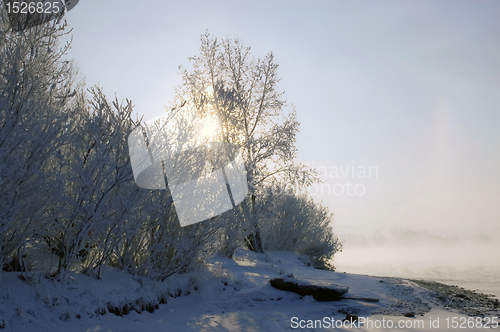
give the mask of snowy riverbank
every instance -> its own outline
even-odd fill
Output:
[[[240,249],[233,260],[221,257],[212,258],[204,270],[169,278],[163,283],[129,275],[115,269],[108,269],[100,281],[80,274],[71,276],[67,282],[61,283],[42,278],[21,280],[18,273],[4,273],[0,285],[0,330],[13,331],[217,331],[311,331],[311,324],[315,323],[317,329],[340,324],[347,314],[358,316],[364,325],[343,325],[346,330],[377,330],[378,324],[383,331],[383,324],[407,324],[408,330],[438,330],[435,322],[439,322],[439,330],[452,330],[452,323],[464,321],[477,327],[479,320],[466,315],[484,315],[483,323],[500,321],[500,307],[493,297],[437,283],[412,281],[406,279],[377,277],[317,270],[303,264],[304,260],[289,252],[272,252],[262,255]],[[268,280],[292,273],[296,278],[312,282],[335,283],[349,287],[349,292],[344,296],[352,298],[377,298],[378,302],[350,299],[331,302],[317,302],[309,296],[303,297],[293,293],[278,290],[271,287]]]

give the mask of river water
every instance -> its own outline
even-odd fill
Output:
[[[462,247],[458,246],[448,247],[379,247],[375,246],[367,247],[350,247],[344,245],[344,250],[335,256],[334,264],[337,272],[344,272],[377,276],[398,277],[442,282],[451,285],[457,285],[470,290],[477,290],[482,293],[495,295],[500,300],[500,248],[491,246]]]

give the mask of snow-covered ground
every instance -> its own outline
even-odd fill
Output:
[[[0,330],[11,331],[187,331],[313,331],[343,325],[335,330],[384,331],[394,328],[417,331],[451,331],[461,327],[471,330],[485,331],[479,324],[496,321],[500,322],[500,309],[493,299],[455,287],[448,287],[432,283],[419,283],[403,279],[377,277],[317,270],[304,264],[308,260],[288,252],[270,252],[262,255],[240,249],[233,260],[221,257],[214,257],[204,269],[188,274],[173,276],[163,283],[129,275],[113,268],[107,269],[102,281],[80,274],[71,276],[68,280],[62,283],[39,277],[21,281],[18,273],[4,273],[0,285]],[[333,302],[317,302],[310,296],[303,297],[294,293],[278,290],[271,287],[269,279],[290,274],[297,279],[320,283],[335,283],[349,287],[349,291],[343,296],[351,298]],[[359,316],[358,324],[342,323],[347,314]],[[484,314],[484,318],[467,316],[463,313]],[[109,312],[128,313],[121,317]],[[367,301],[366,298],[378,299],[378,302]]]

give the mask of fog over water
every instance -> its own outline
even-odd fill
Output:
[[[347,234],[338,237],[345,242],[343,251],[335,256],[335,264],[337,272],[342,272],[430,280],[456,285],[472,290],[478,290],[483,293],[492,294],[500,299],[500,245],[494,234],[474,234],[462,236],[445,236],[433,235],[426,231],[414,231],[398,229],[387,233],[375,232],[370,236]]]

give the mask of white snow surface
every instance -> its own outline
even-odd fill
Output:
[[[70,275],[64,282],[56,281],[39,276],[35,276],[26,281],[19,279],[20,273],[3,273],[0,283],[0,331],[100,331],[151,331],[155,332],[216,331],[388,331],[389,319],[396,328],[400,320],[407,331],[453,331],[445,319],[468,320],[468,316],[446,310],[430,297],[430,293],[410,281],[394,278],[385,278],[318,270],[304,264],[304,258],[288,252],[269,252],[265,254],[258,254],[245,250],[238,250],[233,260],[219,256],[211,259],[205,267],[197,271],[170,277],[164,282],[153,281],[143,277],[133,276],[115,268],[107,267],[101,280],[81,274]],[[311,297],[274,289],[268,281],[273,278],[287,276],[291,274],[297,279],[322,284],[337,284],[349,287],[349,291],[343,296],[354,298],[377,298],[380,302],[371,302],[360,299],[346,299],[330,302],[317,302]],[[347,314],[354,314],[363,319],[371,319],[372,325],[346,325],[342,328],[328,329],[324,321],[340,324]],[[145,310],[139,313],[132,309],[147,303],[157,304],[161,298],[167,304],[161,304],[152,314]],[[107,308],[122,306],[127,303],[131,305],[130,313],[121,317],[109,312]],[[484,331],[484,328],[468,327],[468,331]],[[415,317],[403,317],[408,312],[415,313]],[[417,320],[424,323],[416,328]],[[439,328],[435,323],[439,318]]]

